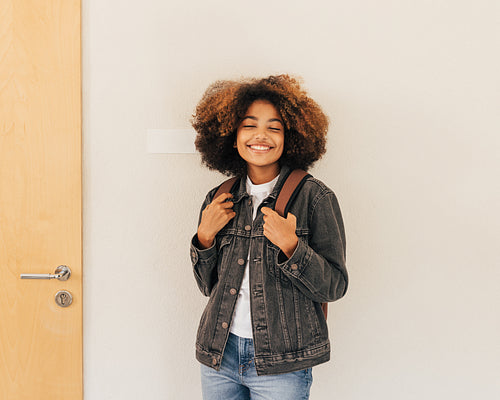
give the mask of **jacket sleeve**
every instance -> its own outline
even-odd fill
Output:
[[[216,239],[210,248],[204,249],[200,249],[197,234],[195,234],[191,240],[190,251],[190,255],[195,279],[200,290],[205,296],[209,296],[218,279],[217,270],[218,248]],[[201,208],[198,221],[198,226],[200,222],[202,213],[205,208],[211,201],[211,199],[215,192],[213,189],[207,196]]]
[[[336,196],[331,190],[324,192],[315,204],[310,217],[309,228],[311,233],[308,244],[305,239],[300,239],[296,249],[289,259],[280,251],[278,255],[278,265],[286,276],[294,283],[303,294],[317,302],[331,302],[343,297],[346,292],[348,284],[348,277],[345,262],[346,248],[344,227],[339,205]]]

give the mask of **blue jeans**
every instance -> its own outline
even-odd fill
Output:
[[[203,400],[295,400],[308,400],[312,380],[312,368],[285,374],[258,376],[253,362],[254,356],[253,340],[230,334],[224,353],[220,370],[218,371],[201,364],[201,377]]]

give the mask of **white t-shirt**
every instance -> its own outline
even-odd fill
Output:
[[[249,271],[249,256],[248,254],[244,275],[235,308],[232,322],[230,332],[238,336],[246,338],[253,338],[250,302]],[[253,184],[248,176],[247,178],[246,187],[252,201],[253,209],[253,220],[255,219],[258,207],[266,197],[268,197],[275,185],[279,177],[278,175],[276,178],[269,182],[258,185]]]

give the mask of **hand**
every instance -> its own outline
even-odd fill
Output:
[[[298,245],[298,238],[296,234],[296,216],[288,212],[287,218],[283,218],[275,211],[267,207],[262,207],[261,209],[264,215],[264,235],[274,244],[279,247],[288,258],[290,258]]]
[[[200,224],[197,231],[198,241],[202,248],[208,248],[212,246],[216,235],[236,214],[232,208],[234,203],[226,200],[232,197],[232,194],[228,193],[223,193],[215,199],[203,210]]]

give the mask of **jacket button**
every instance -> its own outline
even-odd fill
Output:
[[[226,329],[228,328],[228,323],[227,322],[223,322],[222,325],[223,328]]]
[[[239,261],[237,261],[240,266],[243,266],[245,264],[245,260],[241,258],[239,259],[237,260]]]
[[[291,267],[291,269],[295,271],[296,270],[298,269],[298,265],[296,264],[292,264]]]
[[[217,365],[217,359],[214,357],[212,360],[212,365],[215,365],[213,366]]]
[[[230,294],[233,295],[234,295],[238,292],[237,291],[235,288],[231,288],[230,290]]]
[[[253,228],[249,225],[247,225],[243,228],[247,231],[249,231]]]

